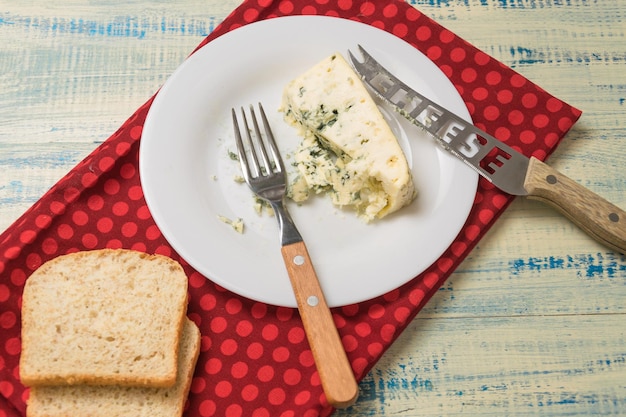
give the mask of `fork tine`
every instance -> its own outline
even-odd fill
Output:
[[[250,105],[250,113],[255,132],[257,145],[260,152],[263,163],[263,167],[265,168],[265,173],[263,173],[262,168],[258,175],[266,175],[270,174],[273,170],[270,162],[268,156],[262,136],[254,109],[253,105]],[[255,160],[257,157],[255,150],[254,152],[254,147],[252,144]],[[263,116],[264,114],[262,107],[259,107]],[[266,127],[266,133],[267,131],[267,124]],[[258,165],[258,159],[257,162]]]
[[[252,157],[253,167],[255,171],[255,177],[262,176],[262,169],[260,165],[254,141],[248,121],[245,111],[242,106],[241,110],[247,141],[248,146]],[[255,133],[258,138],[259,134],[259,131],[253,109],[251,107],[251,115],[252,119],[255,129]],[[244,150],[245,153],[245,147]]]
[[[241,112],[243,123],[243,127],[246,132],[246,144],[244,145],[236,114],[234,109],[232,109],[233,119],[233,123],[235,127],[235,137],[240,158],[249,178],[254,178],[270,174],[275,171],[281,173],[285,171],[283,162],[276,144],[275,139],[262,104],[258,103],[260,113],[265,133],[266,140],[264,140],[253,105],[249,106],[250,119],[254,132],[250,129],[250,125],[245,110],[241,107]],[[248,148],[251,158],[249,160],[246,148]],[[269,153],[267,148],[269,144]]]
[[[252,179],[252,174],[243,142],[236,112],[233,107],[231,110],[233,122],[236,144],[244,178],[247,182],[251,177]],[[244,116],[245,119],[245,113]]]
[[[272,156],[274,161],[276,165],[277,171],[284,172],[284,167],[282,159],[279,152],[272,132],[264,110],[262,104],[258,103],[267,138],[269,143]]]

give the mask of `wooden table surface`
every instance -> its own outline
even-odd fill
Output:
[[[356,405],[336,416],[386,416],[477,415],[484,416],[531,415],[553,416],[626,415],[626,257],[600,246],[549,207],[519,197],[361,384],[361,397]],[[200,41],[240,2],[236,0],[120,1],[95,2],[88,0],[0,0],[0,231],[6,228],[72,167],[109,136],[151,96]],[[410,0],[415,7],[560,98],[583,110],[584,114],[549,161],[552,166],[625,209],[626,204],[626,0]]]

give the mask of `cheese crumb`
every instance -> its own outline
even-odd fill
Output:
[[[254,209],[256,213],[260,216],[261,216],[265,213],[267,213],[271,218],[275,214],[273,209],[269,202],[255,195],[254,197],[253,195],[254,205]]]
[[[241,234],[243,234],[244,230],[244,223],[242,218],[238,218],[234,220],[232,220],[225,216],[221,215],[217,215],[218,219],[224,223],[231,226],[235,231]]]

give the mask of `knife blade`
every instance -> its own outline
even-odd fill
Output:
[[[357,73],[374,94],[391,106],[401,115],[433,136],[439,146],[464,162],[504,192],[542,201],[554,207],[594,239],[617,252],[626,253],[626,212],[553,168],[534,157],[527,157],[481,129],[414,90],[396,77],[375,60],[364,48],[357,45],[363,60],[358,60],[352,52],[348,50],[350,59]]]

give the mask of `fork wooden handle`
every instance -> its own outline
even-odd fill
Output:
[[[310,345],[326,398],[330,405],[337,408],[344,408],[350,406],[356,401],[358,394],[358,386],[330,311],[327,304],[304,242],[298,242],[281,247],[282,254],[292,285],[307,338]]]

